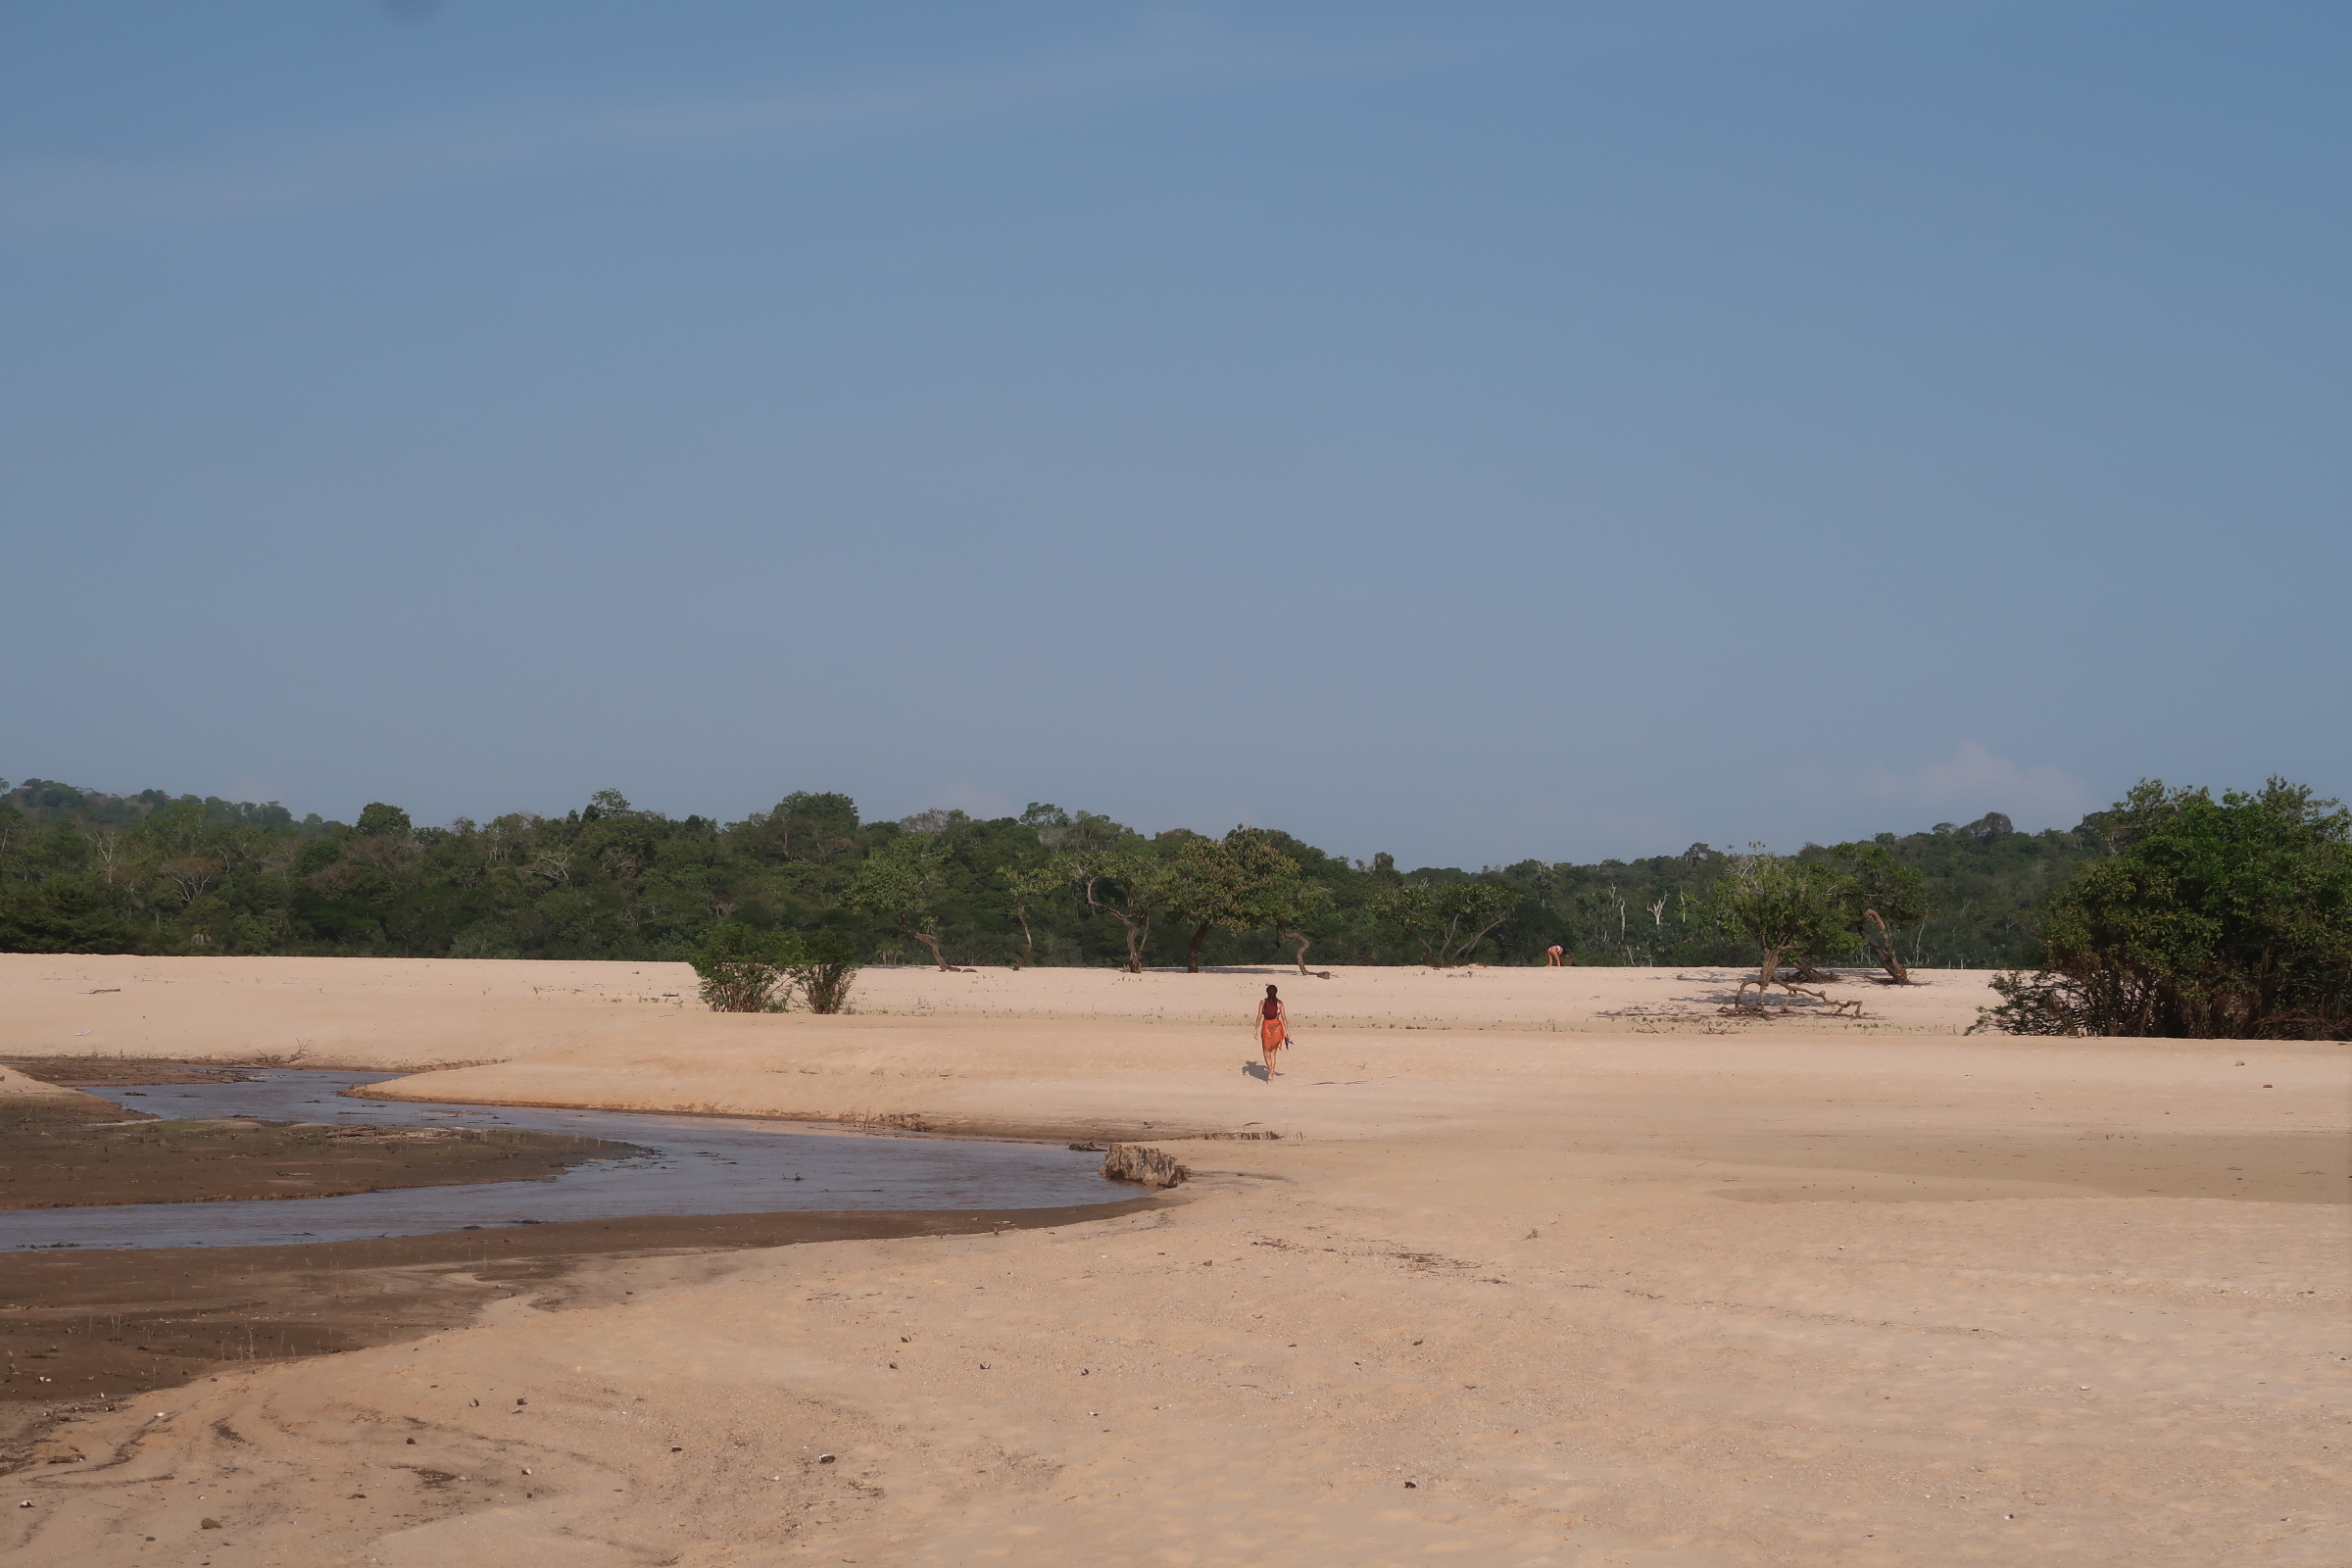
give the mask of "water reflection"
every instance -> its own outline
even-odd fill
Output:
[[[172,1120],[245,1115],[264,1120],[397,1126],[490,1126],[589,1136],[638,1146],[644,1154],[577,1166],[553,1180],[406,1189],[338,1197],[0,1211],[0,1248],[257,1246],[398,1236],[581,1219],[787,1211],[1048,1207],[1108,1201],[1128,1194],[1099,1175],[1100,1156],[1054,1147],[839,1133],[757,1119],[346,1100],[340,1091],[399,1076],[308,1069],[262,1069],[255,1081],[87,1091]]]

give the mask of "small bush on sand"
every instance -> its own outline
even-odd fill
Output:
[[[788,1008],[790,996],[786,967],[798,954],[793,932],[761,930],[732,920],[712,927],[700,950],[689,959],[700,978],[700,997],[715,1012],[781,1012]]]
[[[856,940],[846,932],[824,929],[793,934],[796,952],[782,964],[791,983],[809,1011],[826,1015],[842,1011],[858,967]]]
[[[841,1012],[858,969],[854,940],[844,933],[830,930],[808,932],[758,929],[736,921],[714,926],[702,948],[689,959],[699,976],[701,999],[716,1012],[780,1012],[789,1009],[795,991],[812,1013]]]

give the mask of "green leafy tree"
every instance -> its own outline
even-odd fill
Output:
[[[1400,928],[1421,951],[1429,967],[1443,968],[1467,962],[1482,941],[1508,917],[1523,896],[1506,883],[1471,879],[1440,887],[1418,880],[1404,880],[1377,891],[1366,903],[1375,915]]]
[[[1899,984],[1909,984],[1908,973],[1898,955],[1892,929],[1916,926],[1928,913],[1926,875],[1922,869],[1899,862],[1889,845],[1875,842],[1838,844],[1828,853],[1847,878],[1847,918],[1891,980]]]
[[[938,926],[953,846],[936,834],[908,834],[884,841],[864,859],[850,882],[845,895],[850,906],[887,923],[925,947],[942,972],[956,969],[942,955]]]
[[[370,803],[362,809],[355,830],[364,837],[408,837],[413,831],[410,815],[402,808],[383,803]]]
[[[1265,921],[1274,929],[1277,946],[1290,944],[1299,976],[1308,974],[1304,956],[1314,939],[1308,926],[1333,906],[1336,897],[1329,887],[1298,873],[1269,883],[1259,895],[1255,906]]]
[[[617,790],[609,788],[595,791],[591,794],[589,806],[582,810],[583,820],[627,818],[638,814],[623,793]]]
[[[1755,844],[1748,855],[1733,858],[1726,871],[1709,888],[1703,900],[1704,917],[1721,928],[1743,935],[1759,949],[1758,1001],[1765,988],[1778,983],[1794,993],[1795,983],[1781,976],[1782,963],[1790,956],[1833,951],[1845,943],[1851,880],[1823,863],[1771,855]]]
[[[1099,854],[1116,848],[1128,831],[1106,815],[1080,810],[1073,816],[1054,807],[1033,805],[1023,819],[1024,825],[1034,817],[1042,824],[1035,829],[1036,839],[1051,851],[1075,855]]]
[[[1015,917],[1021,928],[1023,943],[1021,955],[1012,965],[1016,971],[1028,967],[1034,959],[1035,940],[1030,918],[1031,909],[1070,884],[1068,867],[1055,859],[1043,864],[1031,866],[998,866],[996,874],[1005,885]],[[1039,809],[1034,804],[1031,808],[1033,813]]]
[[[41,954],[135,954],[146,950],[136,931],[94,890],[74,877],[58,874],[30,887],[0,891],[0,951]]]
[[[699,976],[701,998],[712,1010],[726,1012],[782,1012],[789,1006],[788,966],[803,955],[796,933],[759,929],[729,920],[712,927],[689,961]]]
[[[2145,781],[2090,824],[2112,845],[2113,855],[2090,864],[2048,906],[2042,969],[1995,979],[2005,1002],[1981,1013],[1980,1025],[2016,1033],[2204,1038],[2330,1039],[2352,1034],[2352,811],[2275,776],[2256,793],[2227,792],[2218,803],[2202,788],[2168,791],[2160,781]]]
[[[1298,880],[1299,867],[1261,830],[1238,826],[1221,841],[1190,835],[1179,846],[1172,864],[1172,885],[1166,905],[1171,918],[1194,926],[1187,950],[1187,972],[1200,973],[1202,947],[1211,929],[1246,930],[1272,923],[1267,895],[1279,885]]]
[[[1176,867],[1145,847],[1136,847],[1068,857],[1064,863],[1088,909],[1117,919],[1126,938],[1127,972],[1141,974],[1144,969],[1144,948],[1153,919],[1177,893]]]
[[[856,849],[860,826],[855,800],[844,794],[795,791],[768,811],[755,814],[736,828],[742,843],[761,858],[823,867],[845,858]]]

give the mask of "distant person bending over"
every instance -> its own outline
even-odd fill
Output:
[[[1287,1043],[1287,1009],[1279,998],[1277,986],[1269,984],[1263,1001],[1258,1004],[1256,1018],[1268,1084],[1276,1073],[1278,1054]]]
[[[1567,966],[1567,960],[1564,948],[1558,944],[1554,944],[1546,949],[1547,965],[1552,967]]]

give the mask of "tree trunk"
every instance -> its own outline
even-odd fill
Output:
[[[1866,909],[1865,915],[1878,926],[1879,938],[1870,944],[1881,964],[1897,984],[1909,984],[1907,970],[1901,962],[1886,921],[1876,909]]]
[[[1033,934],[1024,909],[1016,907],[1016,914],[1024,934],[1024,948],[1021,957],[1013,966],[1016,973],[1029,966],[1033,958],[1034,943]]]
[[[1432,968],[1442,968],[1449,966],[1458,961],[1452,950],[1459,923],[1457,915],[1437,938],[1432,962]]]
[[[1211,928],[1210,922],[1202,922],[1197,928],[1190,939],[1187,957],[1187,973],[1201,973],[1200,953],[1206,937]]]
[[[1143,971],[1141,934],[1138,923],[1114,908],[1107,911],[1123,925],[1128,955],[1127,972],[1140,975]]]
[[[934,935],[921,931],[909,930],[905,933],[925,946],[929,951],[938,968],[944,972],[956,972],[956,966],[949,963],[942,955],[938,938]]]
[[[1084,880],[1083,893],[1088,906],[1100,912],[1107,912],[1120,921],[1124,929],[1128,953],[1128,972],[1140,975],[1143,971],[1142,951],[1142,937],[1148,936],[1150,917],[1148,913],[1143,919],[1139,934],[1139,923],[1128,913],[1118,908],[1102,905],[1095,896],[1095,878],[1089,877]]]
[[[1304,960],[1304,955],[1311,943],[1311,936],[1303,931],[1293,933],[1282,932],[1278,926],[1278,942],[1287,941],[1296,943],[1295,958],[1299,976],[1303,977],[1308,973]]]

